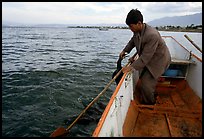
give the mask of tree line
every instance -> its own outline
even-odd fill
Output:
[[[158,30],[171,30],[186,31],[186,30],[195,31],[202,32],[202,25],[198,25],[190,24],[192,25],[182,26],[171,26],[173,25],[164,26],[154,27]]]
[[[155,28],[160,31],[185,31],[198,32],[202,32],[202,25],[198,25],[190,24],[192,25],[182,26],[175,26],[171,25],[161,26],[157,27],[157,25]],[[129,27],[127,26],[68,26],[68,28],[99,28],[97,29],[101,28],[114,29],[129,29]]]

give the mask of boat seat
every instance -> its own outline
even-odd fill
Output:
[[[161,77],[166,77],[177,78],[181,78],[185,79],[187,77],[189,65],[191,64],[195,64],[195,62],[191,60],[182,59],[178,59],[172,58],[171,61],[171,63],[167,70],[165,72]]]
[[[195,62],[190,60],[178,59],[173,58],[172,60],[171,58],[171,64],[185,65],[194,64],[195,64]]]

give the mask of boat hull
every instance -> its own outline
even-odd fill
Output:
[[[123,131],[122,127],[124,123],[126,116],[131,100],[133,100],[133,93],[134,89],[133,85],[135,84],[135,80],[138,78],[133,78],[133,73],[131,72],[132,73],[125,74],[119,83],[108,104],[105,109],[98,125],[93,134],[93,136],[103,136],[103,137],[107,136],[111,137],[112,136],[123,136]],[[134,73],[137,74],[134,76],[138,77],[138,74]],[[122,94],[125,92],[127,92],[126,94]]]
[[[164,39],[170,49],[172,60],[171,64],[169,69],[179,68],[180,74],[175,76],[170,76],[162,75],[156,87],[156,92],[158,93],[157,100],[155,105],[144,105],[140,104],[139,98],[140,92],[140,81],[138,77],[138,71],[134,70],[128,73],[124,74],[120,82],[117,86],[93,134],[93,137],[119,137],[123,136],[146,137],[198,137],[202,136],[202,67],[202,60],[197,57],[180,44],[171,36],[165,36]]]

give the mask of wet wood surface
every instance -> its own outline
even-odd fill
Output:
[[[128,112],[123,128],[123,132],[124,136],[145,137],[202,137],[202,101],[194,92],[189,86],[186,80],[184,79],[165,78],[157,84],[156,88],[156,92],[158,93],[157,99],[155,105],[146,105],[140,104],[139,100],[139,96],[140,90],[139,92],[140,80],[137,84],[134,94],[134,101],[132,101],[130,106]]]

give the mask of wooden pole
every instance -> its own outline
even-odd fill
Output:
[[[97,96],[98,97],[94,97],[96,98],[90,103],[89,104],[79,115],[67,128],[61,127],[57,128],[50,136],[51,137],[58,137],[66,135],[73,126],[81,117],[92,105],[96,102],[101,95],[103,95],[112,83],[112,81],[113,83],[118,76],[119,76],[122,71],[122,68],[114,77],[105,87]],[[124,66],[126,67],[130,65],[130,62],[129,62]]]
[[[186,34],[184,35],[191,43],[192,44],[197,48],[195,49],[198,49],[202,54],[202,50],[189,38]]]

